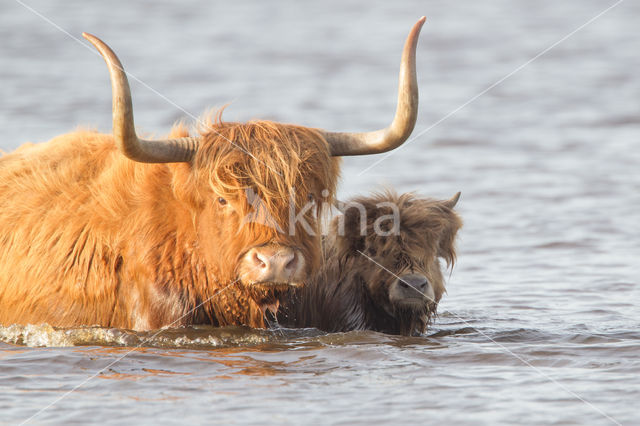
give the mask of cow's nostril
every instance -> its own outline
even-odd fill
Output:
[[[267,259],[266,259],[257,252],[254,252],[254,256],[253,257],[256,267],[261,268],[266,268],[267,266]]]
[[[296,253],[294,251],[291,256],[291,260],[288,261],[285,266],[285,270],[290,271],[295,270],[297,266],[298,262],[298,257]]]
[[[401,280],[402,281],[399,281],[401,287],[406,288],[410,287],[409,286],[407,283]]]

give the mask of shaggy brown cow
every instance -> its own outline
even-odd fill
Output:
[[[344,215],[333,220],[330,233],[323,242],[325,265],[304,288],[294,290],[278,315],[279,324],[291,327],[314,327],[331,332],[358,330],[371,330],[394,334],[412,335],[425,332],[428,323],[445,289],[439,259],[444,259],[450,268],[456,260],[454,241],[462,222],[453,209],[460,194],[447,201],[421,199],[409,194],[397,195],[391,191],[382,194],[350,200],[349,206],[362,205],[366,216],[352,206]],[[392,206],[396,206],[399,219],[394,228]],[[340,229],[340,221],[344,221],[344,233]]]
[[[415,124],[418,102],[415,57],[416,44],[424,17],[413,26],[403,50],[397,113],[389,128],[369,133],[338,133],[265,121],[238,123],[208,123],[196,137],[179,126],[167,140],[144,140],[137,137],[134,128],[132,103],[126,75],[115,53],[97,37],[83,34],[102,54],[109,68],[113,93],[113,135],[80,130],[37,145],[26,145],[0,159],[0,324],[45,322],[55,326],[96,325],[146,330],[167,325],[209,324],[218,325],[245,323],[259,326],[263,322],[256,310],[272,303],[278,290],[302,284],[320,262],[320,240],[317,222],[319,212],[301,208],[326,190],[330,200],[335,190],[340,156],[377,153],[396,148],[408,138]],[[248,298],[225,301],[224,290],[231,285],[243,285]]]

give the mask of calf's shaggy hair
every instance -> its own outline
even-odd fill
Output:
[[[347,209],[344,217],[335,218],[331,224],[330,232],[323,242],[324,264],[321,269],[304,288],[294,290],[278,315],[279,324],[290,327],[314,327],[331,332],[358,330],[372,330],[386,333],[407,335],[424,333],[429,322],[445,289],[444,280],[439,259],[443,259],[448,267],[453,267],[456,258],[455,237],[463,222],[453,210],[459,194],[447,201],[418,198],[411,194],[398,195],[392,191],[367,197],[355,198],[349,202],[365,206],[366,220],[361,234],[361,215],[356,208]],[[397,206],[400,219],[399,227],[394,233],[391,227],[393,223],[381,221],[393,213],[388,203]],[[344,236],[340,231],[340,220],[344,220]],[[403,283],[404,277],[410,277],[413,282]],[[416,277],[425,278],[424,282],[416,281]],[[376,221],[379,225],[376,233]]]

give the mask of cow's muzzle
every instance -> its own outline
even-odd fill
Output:
[[[301,284],[305,277],[305,260],[299,249],[277,245],[264,245],[266,246],[253,247],[245,253],[241,260],[240,277],[241,281],[248,284],[259,284],[265,286],[280,286],[284,285],[291,286],[297,286]]]

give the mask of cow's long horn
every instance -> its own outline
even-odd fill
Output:
[[[88,33],[82,35],[95,46],[107,64],[111,79],[113,103],[113,133],[117,144],[122,153],[130,159],[138,162],[153,163],[186,162],[190,161],[197,150],[199,145],[199,138],[190,137],[162,140],[146,140],[138,138],[135,131],[130,89],[127,78],[121,63],[111,48],[98,38]]]
[[[399,79],[398,102],[395,116],[393,121],[389,127],[377,131],[361,133],[350,133],[324,132],[325,137],[329,144],[332,156],[360,155],[382,153],[396,148],[407,140],[414,128],[417,117],[418,103],[418,89],[416,73],[416,49],[418,37],[426,18],[422,16],[413,27],[405,43],[402,56]]]

